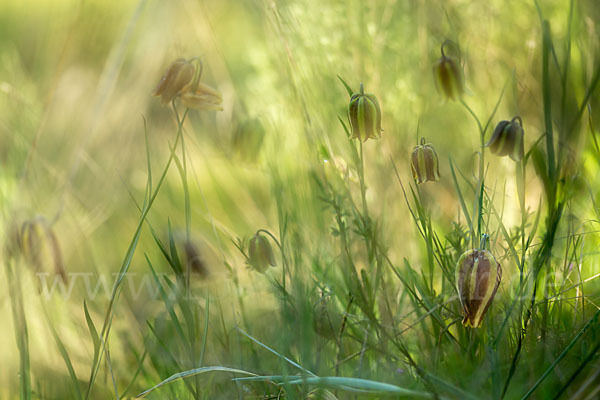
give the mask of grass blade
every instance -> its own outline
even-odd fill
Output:
[[[557,365],[566,355],[569,351],[577,342],[581,337],[590,327],[593,323],[597,323],[600,315],[600,309],[594,315],[584,326],[565,348],[561,353],[548,368],[543,374],[530,389],[520,400],[525,400],[529,398],[537,388],[547,377],[554,369]]]
[[[449,161],[452,177],[462,210],[470,230],[472,236],[474,232],[472,221],[465,203],[456,175],[453,163],[451,158]]]
[[[210,366],[206,367],[197,368],[175,374],[156,385],[145,391],[137,395],[136,398],[142,398],[153,391],[163,386],[178,380],[183,379],[205,373],[210,372],[216,372],[218,371],[255,376],[257,375],[247,371],[231,368],[219,366]]]

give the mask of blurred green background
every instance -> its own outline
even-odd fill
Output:
[[[476,125],[459,103],[444,101],[435,90],[431,66],[440,56],[440,43],[449,38],[461,46],[467,89],[465,100],[484,121],[506,88],[493,123],[519,114],[524,122],[526,150],[543,134],[541,75],[541,31],[538,12],[532,1],[318,0],[215,0],[133,1],[3,0],[0,4],[0,189],[3,237],[8,237],[11,224],[40,215],[52,222],[68,273],[94,274],[89,281],[95,287],[97,275],[117,273],[136,226],[147,180],[146,135],[155,180],[166,162],[177,128],[172,111],[151,95],[166,67],[178,57],[200,57],[204,66],[202,80],[223,93],[223,112],[191,111],[185,126],[192,229],[212,277],[198,286],[201,293],[213,295],[211,321],[228,327],[211,329],[205,364],[237,366],[245,360],[236,349],[225,351],[223,335],[242,320],[240,304],[245,304],[245,323],[273,338],[278,304],[268,279],[250,270],[232,241],[250,237],[259,227],[278,233],[281,214],[288,215],[298,265],[305,265],[305,279],[312,280],[312,271],[333,268],[336,245],[330,230],[332,222],[314,185],[314,174],[325,174],[340,185],[339,175],[356,176],[347,137],[337,118],[345,119],[348,97],[338,75],[357,91],[360,83],[379,98],[383,112],[382,139],[364,143],[367,196],[371,213],[379,221],[390,258],[400,265],[405,257],[418,269],[426,256],[392,167],[392,159],[404,184],[411,181],[409,155],[420,135],[432,142],[438,151],[442,180],[420,188],[436,228],[449,233],[460,209],[449,168],[449,158],[468,177],[475,175],[479,140]],[[70,397],[69,377],[50,329],[51,324],[65,343],[79,380],[87,380],[94,351],[83,312],[84,299],[97,326],[102,323],[109,296],[90,297],[80,277],[68,299],[39,300],[38,277],[24,268],[18,271],[28,326],[33,389],[41,399]],[[131,379],[147,343],[148,321],[165,313],[162,301],[137,298],[125,289],[117,305],[110,345],[112,364],[121,387]],[[574,1],[569,89],[565,108],[576,109],[598,64],[600,10],[595,0]],[[575,225],[594,231],[599,159],[586,120],[580,128],[584,133],[568,145],[581,180],[569,216]],[[0,362],[0,398],[19,396],[19,353],[16,346],[7,273],[0,280],[0,336],[3,340]],[[179,175],[173,167],[147,219],[160,237],[166,238],[168,222],[177,233],[185,230],[184,198]],[[521,218],[515,184],[515,164],[507,158],[489,157],[488,181],[508,228]],[[150,273],[143,254],[147,254],[157,271],[170,272],[146,225],[130,271],[141,275]],[[558,43],[567,35],[568,0],[541,0],[540,5]],[[598,236],[589,235],[581,260],[586,279],[600,272],[597,252]],[[147,364],[129,395],[134,395],[178,371],[157,371]],[[544,191],[532,167],[527,168],[527,206],[537,210]],[[112,383],[103,365],[92,399],[110,397]],[[598,95],[592,97],[590,118],[597,117]],[[554,56],[562,60],[567,47],[559,45]],[[254,366],[269,365],[253,352]],[[506,277],[516,270],[506,261]],[[552,83],[559,91],[559,79],[554,75]]]

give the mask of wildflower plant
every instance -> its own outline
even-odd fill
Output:
[[[115,283],[102,328],[98,331],[86,312],[88,326],[94,342],[94,356],[87,388],[88,397],[94,386],[103,355],[108,351],[106,346],[114,312],[115,300],[122,289],[123,280],[131,265],[131,260],[141,233],[142,226],[147,223],[155,242],[163,256],[165,261],[175,275],[175,281],[162,282],[152,261],[146,257],[148,267],[173,325],[169,325],[167,331],[161,331],[157,326],[161,319],[149,324],[154,340],[164,344],[157,348],[148,346],[151,358],[158,363],[156,356],[160,358],[165,350],[171,354],[171,361],[185,356],[184,364],[188,369],[202,365],[206,346],[207,316],[202,327],[197,318],[201,308],[208,310],[210,299],[207,293],[198,295],[192,291],[192,268],[186,268],[190,248],[184,248],[184,254],[178,254],[176,243],[177,239],[168,221],[168,240],[164,242],[146,218],[156,199],[172,164],[176,165],[182,183],[184,194],[185,226],[185,242],[190,243],[192,230],[190,196],[188,186],[186,151],[183,126],[191,108],[203,110],[220,110],[221,96],[216,90],[199,82],[202,71],[202,65],[198,59],[187,60],[179,58],[167,68],[153,95],[160,96],[163,103],[170,102],[177,124],[176,135],[169,158],[155,187],[152,181],[152,171],[149,162],[148,167],[148,178],[143,206],[138,206],[141,213],[137,228],[119,272],[119,278]],[[185,381],[186,390],[195,396],[199,390],[199,381],[192,383]],[[173,330],[178,334],[167,350],[163,347],[167,336],[171,341]],[[170,368],[181,366],[179,361],[165,363],[160,365]],[[185,109],[180,115],[176,101],[179,97]],[[191,103],[183,99],[184,95],[191,96]],[[199,342],[194,338],[204,336],[204,341]],[[179,312],[174,309],[173,299],[179,308]],[[167,290],[173,291],[173,296],[167,296]],[[151,151],[147,146],[148,163]],[[178,148],[181,153],[177,155]]]
[[[196,75],[196,67],[189,61],[181,58],[174,61],[167,69],[162,77],[153,93],[153,96],[160,96],[162,104],[169,104],[176,96],[180,95],[189,88],[193,82]]]
[[[16,346],[6,346],[6,374],[0,375],[0,398],[251,398],[328,399],[363,398],[468,399],[595,398],[598,392],[600,312],[598,305],[598,186],[594,179],[600,166],[596,129],[600,70],[595,32],[600,24],[591,0],[548,5],[545,1],[485,4],[488,9],[417,2],[318,2],[246,4],[225,0],[220,4],[161,5],[156,17],[138,11],[106,61],[90,126],[57,125],[56,102],[73,94],[64,85],[85,76],[69,64],[79,46],[69,39],[61,56],[55,83],[34,72],[55,55],[15,34],[17,52],[1,51],[0,126],[17,133],[1,140],[7,160],[0,173],[4,215],[13,220],[14,210],[59,207],[53,219],[29,219],[6,232],[4,289],[12,324]],[[171,48],[173,40],[178,48],[199,47],[206,57],[176,59],[160,73],[151,72],[153,61],[125,49]],[[94,299],[80,281],[99,272],[115,276],[104,300]],[[56,272],[56,290],[46,299],[34,289],[44,272]],[[124,135],[126,127],[143,132],[146,160],[140,163],[131,148],[139,137]],[[117,103],[139,108],[144,117],[136,123],[119,117]],[[37,188],[56,180],[66,185],[59,199]],[[108,175],[105,157],[116,156],[124,168]],[[148,294],[133,293],[130,277],[141,277]],[[165,29],[148,36],[157,23],[138,24],[138,19],[157,18]],[[58,158],[81,160],[65,174]],[[406,128],[421,123],[415,148]],[[51,93],[26,93],[37,81]],[[79,131],[99,131],[95,140],[77,136]],[[152,93],[146,82],[150,73],[158,83]],[[176,26],[177,37],[156,40]],[[92,194],[79,188],[89,182],[98,187]],[[47,132],[68,132],[69,142]],[[89,337],[69,341],[84,329]],[[85,112],[72,114],[88,123]],[[90,18],[88,6],[77,10]]]
[[[351,130],[351,139],[358,139],[364,142],[368,139],[378,139],[381,135],[381,110],[377,98],[372,94],[365,94],[362,82],[358,93],[352,93],[348,109],[348,117]]]
[[[502,275],[502,270],[500,265],[489,251],[485,250],[485,246],[487,235],[484,234],[480,248],[467,251],[458,259],[456,270],[456,278],[457,290],[464,313],[463,325],[470,327],[476,328],[480,327],[486,312],[492,303],[501,281]]]
[[[176,98],[180,98],[183,105],[189,109],[221,111],[223,109],[221,105],[223,100],[220,92],[208,85],[200,82],[203,68],[201,62],[196,58],[189,60],[181,58],[173,62],[167,69],[153,93],[153,96],[160,96],[163,104],[169,104]]]
[[[413,177],[418,184],[430,181],[436,181],[440,179],[439,166],[439,162],[437,154],[431,143],[425,143],[425,138],[421,138],[421,143],[414,148],[411,154],[411,168]]]
[[[517,162],[522,160],[524,153],[524,135],[521,118],[517,116],[510,121],[500,121],[494,130],[490,139],[486,146],[490,148],[490,151],[494,154],[501,156],[509,155],[512,160]]]
[[[433,68],[434,79],[437,90],[441,94],[446,98],[452,100],[460,100],[465,90],[464,73],[460,64],[460,59],[445,53],[444,48],[451,45],[456,46],[452,41],[447,40],[440,45],[441,57],[434,65]]]
[[[276,264],[273,252],[271,246],[267,237],[259,231],[249,240],[248,255],[248,261],[253,268],[260,272],[264,272],[269,266],[274,267]]]

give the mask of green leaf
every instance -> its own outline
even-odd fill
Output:
[[[142,398],[151,392],[163,386],[178,380],[190,377],[209,372],[218,372],[216,371],[249,375],[254,376],[258,375],[242,370],[225,367],[217,366],[211,366],[209,367],[205,367],[197,368],[178,373],[175,374],[156,385],[145,391],[137,395],[136,398]]]
[[[72,385],[76,398],[82,399],[82,396],[79,384],[79,381],[76,374],[67,350],[56,329],[52,323],[46,308],[44,304],[43,311],[51,331],[53,337],[57,345],[59,351],[64,361],[70,376]],[[95,349],[94,353],[97,354],[96,345],[94,344]],[[87,309],[86,311],[86,320],[87,318]]]
[[[186,337],[180,323],[176,313],[172,306],[172,302],[167,294],[154,269],[150,260],[146,254],[146,259],[151,272],[154,279],[155,283],[159,289],[159,292],[169,315],[174,324],[176,329],[183,344],[187,343]]]
[[[93,343],[94,349],[94,360],[97,360],[98,355],[100,349],[101,341],[92,319],[89,313],[86,303],[84,299],[84,311],[87,325],[91,335]]]
[[[452,177],[462,210],[468,225],[471,233],[472,238],[474,233],[472,221],[469,214],[465,201],[456,176],[454,166],[451,158],[449,161],[451,170]]]
[[[337,76],[340,81],[341,81],[345,88],[350,98],[352,96],[354,92],[353,91],[347,83],[338,75]]]
[[[306,377],[277,375],[279,376],[257,376],[249,378],[234,378],[235,381],[265,381],[291,385],[309,385],[332,389],[354,392],[391,394],[403,396],[410,396],[410,398],[434,398],[435,396],[430,393],[408,389],[392,384],[359,378],[337,377],[333,376],[327,377]]]
[[[600,315],[600,309],[594,315],[583,327],[578,333],[564,349],[561,353],[548,368],[536,382],[529,390],[520,400],[525,400],[530,397],[537,388],[543,381],[554,369],[557,365],[566,355],[569,351],[577,342],[581,337],[594,323],[598,323],[598,318]]]
[[[551,198],[551,183],[548,174],[546,166],[546,160],[544,154],[540,151],[537,146],[531,149],[531,154],[534,168],[538,176],[541,180],[543,185],[547,200],[550,204]]]

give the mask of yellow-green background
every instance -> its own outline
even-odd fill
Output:
[[[365,143],[365,170],[370,210],[381,222],[391,258],[400,264],[405,257],[418,268],[425,255],[391,164],[393,159],[405,184],[411,180],[408,154],[417,141],[417,131],[436,147],[440,161],[441,181],[421,188],[437,227],[447,232],[460,209],[448,164],[450,157],[467,176],[474,175],[479,138],[475,123],[459,103],[444,101],[435,89],[431,70],[447,37],[461,44],[467,87],[465,100],[485,121],[505,86],[505,93],[493,123],[520,114],[523,119],[526,149],[543,133],[541,82],[541,30],[537,10],[531,1],[319,0],[280,1],[276,0],[64,1],[3,0],[0,4],[0,197],[4,235],[11,224],[40,214],[53,222],[68,272],[117,273],[140,215],[133,200],[142,203],[147,174],[144,129],[145,121],[153,171],[157,177],[168,156],[177,131],[172,111],[150,96],[165,68],[177,57],[200,57],[205,68],[201,80],[223,93],[223,112],[191,111],[185,127],[194,238],[206,245],[212,277],[205,289],[220,299],[223,313],[232,325],[239,319],[238,296],[244,298],[249,318],[260,330],[278,319],[267,279],[249,270],[230,239],[251,236],[259,227],[278,232],[277,202],[297,217],[293,230],[303,237],[305,256],[334,253],[329,227],[333,224],[311,185],[310,173],[321,168],[323,148],[353,169],[346,137],[337,117],[345,118],[348,97],[337,74],[356,90],[360,83],[379,98],[383,112],[382,139]],[[68,376],[44,318],[34,274],[23,268],[20,273],[29,331],[33,388],[52,399],[68,395]],[[129,349],[142,346],[147,321],[164,311],[163,303],[128,299],[126,294],[119,302],[110,345],[114,369],[125,382],[136,366]],[[68,350],[80,379],[87,379],[93,350],[83,313],[84,288],[77,286],[68,300],[55,298],[45,305]],[[598,59],[600,9],[591,1],[575,1],[571,68],[573,97],[580,102]],[[0,398],[18,396],[18,359],[6,274],[0,274]],[[591,200],[598,192],[598,158],[591,144],[589,127],[582,123],[583,136],[574,144],[584,185],[573,201],[573,216],[580,227],[595,216]],[[148,218],[156,230],[165,237],[168,219],[176,230],[184,229],[183,193],[179,177],[173,168]],[[511,227],[520,217],[515,185],[515,163],[489,156],[488,186],[495,187],[498,207],[503,206],[505,226]],[[541,0],[540,5],[558,42],[566,36],[569,1]],[[161,272],[168,270],[146,228],[130,271],[148,274],[143,254],[147,252]],[[242,123],[256,117],[265,129],[261,146],[235,145],[234,136]],[[543,192],[532,167],[527,174],[527,205],[536,210]],[[589,234],[583,272],[589,278],[598,272],[598,259],[592,250],[598,238]],[[101,296],[87,304],[97,325],[101,324],[108,298]],[[213,365],[222,362],[215,336],[209,338],[208,358]],[[241,282],[239,294],[223,261],[227,261]],[[97,397],[111,386],[106,376],[99,377]],[[143,380],[135,388],[144,389],[159,381]],[[339,171],[329,162],[324,169],[334,176]],[[506,276],[516,269],[506,261]],[[556,49],[559,59],[565,52],[563,44]],[[585,227],[593,232],[594,221]],[[349,181],[354,192],[358,183]]]

